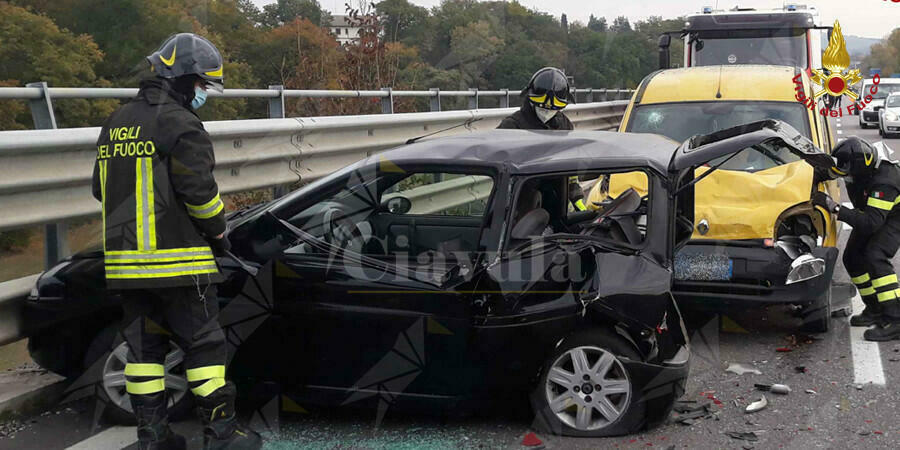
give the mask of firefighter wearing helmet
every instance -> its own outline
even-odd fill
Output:
[[[865,141],[857,137],[851,137],[837,145],[832,153],[837,165],[830,168],[828,176],[832,178],[844,177],[853,208],[844,208],[822,192],[815,193],[812,200],[815,205],[820,206],[837,215],[837,219],[853,227],[843,255],[843,262],[865,305],[863,312],[851,318],[851,326],[875,326],[864,332],[864,339],[872,341],[886,341],[900,338],[900,287],[891,260],[900,247],[900,208],[895,207],[900,201],[900,165],[881,157],[876,149]]]
[[[223,280],[214,257],[225,255],[229,248],[223,204],[213,172],[215,161],[211,139],[194,111],[204,105],[208,90],[223,91],[223,57],[211,42],[192,33],[174,34],[147,58],[153,74],[141,81],[137,97],[114,112],[104,123],[97,145],[98,151],[93,174],[93,194],[102,204],[104,259],[107,289],[121,295],[124,310],[122,331],[129,348],[125,370],[126,387],[137,421],[139,449],[185,449],[185,438],[172,432],[168,425],[165,366],[170,337],[183,351],[188,386],[195,397],[204,429],[204,448],[260,449],[261,436],[237,423],[234,408],[236,387],[225,379],[226,350],[224,334],[219,324],[216,284]]]
[[[559,68],[545,67],[534,73],[525,89],[521,91],[520,95],[523,99],[523,104],[519,110],[502,120],[498,128],[503,129],[548,130],[573,130],[574,126],[562,111],[566,108],[569,102],[570,94],[570,88],[567,77]],[[569,182],[568,193],[569,200],[577,210],[586,210],[583,191],[577,181],[576,177]]]
[[[562,112],[569,103],[570,90],[567,78],[561,70],[553,67],[545,67],[534,73],[527,86],[520,94],[523,99],[523,104],[519,111],[504,119],[497,128],[503,129],[554,130],[574,130],[573,124]]]

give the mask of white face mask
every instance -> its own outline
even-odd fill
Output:
[[[544,108],[540,107],[534,107],[537,116],[543,123],[547,123],[550,120],[556,115],[558,111]]]

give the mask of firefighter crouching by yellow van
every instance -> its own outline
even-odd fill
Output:
[[[219,324],[215,284],[223,280],[214,258],[229,250],[223,204],[212,172],[215,163],[211,139],[194,111],[205,103],[207,89],[223,91],[223,59],[213,43],[197,35],[182,32],[167,39],[157,51],[147,57],[154,75],[142,81],[136,98],[113,113],[105,122],[97,142],[98,154],[93,173],[93,194],[102,204],[104,254],[107,288],[121,293],[124,308],[123,333],[130,349],[125,370],[127,388],[138,424],[137,432],[141,449],[185,449],[185,438],[173,433],[168,426],[164,360],[169,350],[169,334],[184,351],[187,379],[198,404],[199,414],[204,426],[204,448],[254,449],[261,448],[261,436],[237,423],[234,408],[236,386],[225,380],[226,346],[223,332]]]
[[[844,252],[843,262],[865,305],[863,313],[851,317],[851,326],[876,326],[864,332],[864,339],[872,341],[885,341],[900,339],[900,286],[891,261],[900,247],[900,208],[896,208],[900,200],[900,164],[881,158],[877,150],[859,137],[850,137],[836,146],[832,153],[837,162],[828,175],[833,178],[845,177],[847,191],[854,208],[844,208],[822,192],[817,192],[812,199],[813,203],[837,214],[837,218],[853,227]]]

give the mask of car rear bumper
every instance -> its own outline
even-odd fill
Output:
[[[730,245],[721,241],[690,243],[682,250],[702,254],[713,254],[729,258],[732,263],[732,274],[729,280],[723,281],[705,280],[675,280],[673,291],[680,305],[692,308],[716,310],[738,307],[753,307],[774,304],[810,304],[817,300],[829,288],[839,250],[832,248],[816,247],[811,254],[826,261],[824,274],[807,280],[791,284],[786,284],[786,278],[791,269],[792,260],[782,250],[770,247]]]

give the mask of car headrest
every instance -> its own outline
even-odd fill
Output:
[[[511,238],[519,240],[528,239],[535,236],[539,236],[547,226],[550,220],[549,213],[541,207],[530,211],[518,220],[514,226],[511,233]]]
[[[540,191],[535,188],[530,189],[526,188],[521,193],[516,207],[517,215],[520,218],[529,212],[542,206],[542,195]]]

